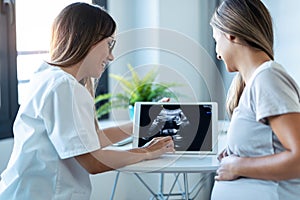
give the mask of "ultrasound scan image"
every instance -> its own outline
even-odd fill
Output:
[[[172,136],[174,141],[175,147],[176,148],[180,148],[181,143],[183,138],[183,131],[184,127],[188,125],[190,123],[186,116],[184,114],[181,108],[177,108],[173,109],[169,108],[163,108],[153,122],[149,129],[147,136],[142,139],[149,140],[150,137],[168,136]]]
[[[154,105],[148,105],[146,104],[141,106],[140,122],[139,143],[138,141],[139,146],[143,146],[148,142],[155,137],[171,136],[173,139],[176,151],[188,151],[211,150],[211,134],[206,134],[212,131],[211,128],[211,106],[195,105],[180,105],[176,104]]]

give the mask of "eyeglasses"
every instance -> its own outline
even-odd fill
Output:
[[[113,40],[112,40],[108,42],[109,52],[111,53],[115,45],[116,41],[114,38]]]

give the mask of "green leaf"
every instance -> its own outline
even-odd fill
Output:
[[[99,118],[106,114],[107,114],[112,110],[111,103],[112,102],[107,102],[102,105],[96,110],[96,114],[97,118]]]
[[[142,80],[142,83],[146,84],[149,83],[150,83],[150,84],[154,82],[158,74],[158,67],[155,67],[153,68],[146,74]]]
[[[101,106],[97,109],[97,115],[98,117],[111,112],[112,108],[128,108],[128,105],[134,105],[135,102],[142,101],[140,102],[147,101],[158,101],[164,97],[168,97],[178,101],[178,97],[183,95],[174,92],[169,88],[181,86],[183,85],[176,83],[169,83],[155,82],[158,75],[158,67],[153,67],[146,73],[144,77],[140,77],[131,64],[126,65],[130,71],[131,77],[126,77],[114,74],[108,75],[118,81],[123,90],[122,93],[113,94],[107,93],[109,94],[100,95],[95,98],[95,103],[99,102],[103,100],[110,100]]]
[[[123,77],[118,75],[112,74],[108,75],[121,83],[120,84],[123,89],[126,93],[130,94],[133,89],[134,89],[134,85],[128,80],[127,80]]]
[[[140,81],[140,79],[138,75],[134,70],[134,69],[131,64],[128,64],[128,67],[131,73],[133,84],[136,85],[134,86],[139,85]]]
[[[103,94],[99,95],[95,98],[95,103],[97,103],[101,101],[110,99],[112,96],[112,94],[108,93],[107,94]]]

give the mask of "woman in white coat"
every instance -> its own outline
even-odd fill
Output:
[[[53,23],[50,51],[50,61],[44,63],[30,80],[30,87],[26,101],[20,107],[14,125],[14,148],[6,170],[1,174],[0,189],[0,200],[26,199],[30,200],[51,199],[65,199],[89,200],[91,189],[89,174],[95,174],[115,169],[144,160],[157,158],[164,153],[174,151],[174,145],[171,137],[157,138],[152,140],[147,146],[126,151],[105,150],[104,147],[128,137],[132,130],[132,124],[100,130],[95,119],[94,96],[94,90],[91,79],[100,77],[109,61],[114,59],[112,52],[115,43],[116,25],[111,16],[100,7],[84,3],[73,3],[62,10]]]

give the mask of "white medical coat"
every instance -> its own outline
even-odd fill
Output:
[[[94,100],[85,87],[84,87],[72,76],[59,68],[44,63],[30,81],[30,86],[27,99],[20,107],[13,127],[14,135],[14,146],[12,154],[6,170],[1,174],[0,189],[0,200],[24,199],[28,200],[53,199],[69,200],[70,199],[87,200],[90,198],[91,186],[88,172],[75,160],[74,156],[84,154],[99,149],[100,147],[94,123]]]

